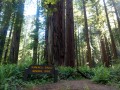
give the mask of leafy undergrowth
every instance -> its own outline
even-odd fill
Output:
[[[79,69],[68,67],[62,67],[64,66],[57,67],[58,71],[59,71],[58,76],[58,80],[78,80],[83,79],[83,77],[80,73],[79,74],[77,70],[78,70],[84,75],[87,77],[88,77],[93,81],[98,83],[107,84],[108,84],[120,87],[120,65],[115,65],[115,66],[110,68],[106,68],[103,66],[99,66],[95,68],[90,69],[90,68],[86,66],[82,67],[77,68]],[[17,88],[34,87],[32,86],[43,84],[54,82],[53,81],[52,75],[48,75],[44,74],[40,75],[33,75],[29,76],[29,77],[28,81],[24,81],[23,78],[23,73],[25,69],[25,68],[29,66],[28,64],[24,64],[20,65],[1,65],[0,68],[0,86],[1,84],[0,90],[17,90]]]

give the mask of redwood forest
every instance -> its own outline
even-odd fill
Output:
[[[120,90],[120,0],[0,0],[0,90]]]

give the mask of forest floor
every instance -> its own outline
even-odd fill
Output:
[[[64,81],[60,81],[56,83],[41,85],[35,86],[28,90],[120,90],[114,87],[102,84],[97,84],[89,80],[70,80],[72,81],[66,80],[62,80]]]

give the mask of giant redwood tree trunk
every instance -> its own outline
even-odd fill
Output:
[[[65,48],[64,43],[64,21],[63,17],[64,19],[63,13],[64,15],[64,9],[63,11],[64,7],[63,8],[64,4],[64,0],[60,0],[59,3],[58,1],[56,5],[57,11],[53,13],[53,26],[54,24],[53,29],[53,55],[54,59],[53,57],[55,64],[59,65],[63,65],[64,63],[64,52]]]
[[[86,10],[85,1],[83,0],[83,4],[84,14],[84,18],[85,22],[84,20],[85,24],[85,34],[87,46],[87,50],[86,55],[87,53],[86,57],[87,55],[87,62],[89,62],[89,67],[92,67],[91,51],[90,42],[90,41],[88,29],[87,17]]]
[[[46,34],[45,37],[46,43],[45,54],[48,54],[46,55],[45,56],[48,64],[50,64],[63,65],[64,63],[64,55],[65,49],[64,42],[65,44],[64,35],[64,29],[65,31],[64,27],[65,23],[63,22],[65,21],[64,16],[65,12],[64,14],[64,2],[65,4],[64,0],[61,0],[57,2],[56,5],[52,6],[53,5],[49,5],[49,8],[55,7],[58,10],[56,11],[55,11],[51,14],[53,15],[48,15],[47,20],[46,26],[47,26],[46,30]]]
[[[74,27],[73,12],[73,0],[66,0],[66,30],[65,34],[66,32],[65,36],[66,35],[65,37],[66,41],[65,39],[66,43],[65,41],[66,45],[66,47],[65,51],[66,49],[65,53],[66,57],[65,55],[66,65],[67,66],[71,66],[72,68],[75,64],[75,55],[74,46],[75,48],[74,43]]]
[[[117,58],[117,52],[115,43],[113,35],[111,28],[109,19],[108,15],[107,8],[105,1],[106,0],[103,0],[105,10],[107,22],[110,35],[112,47],[113,57],[114,59]]]
[[[9,61],[10,63],[14,63],[17,64],[18,60],[19,45],[20,41],[20,35],[22,27],[23,19],[24,6],[24,2],[21,0],[20,0],[16,3],[18,3],[17,6],[16,18],[15,21],[13,34],[11,44],[10,50]]]

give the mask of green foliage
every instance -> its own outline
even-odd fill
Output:
[[[92,78],[94,75],[93,69],[92,69],[87,66],[81,66],[83,67],[79,67],[79,70],[86,76],[90,78]]]
[[[28,60],[23,61],[25,62],[19,63],[19,65],[13,64],[1,65],[0,68],[0,83],[1,85],[0,90],[5,90],[3,89],[8,90],[17,90],[17,86],[18,87],[24,86],[25,82],[21,79],[23,79],[23,73],[25,69],[26,68],[32,63]]]
[[[75,69],[70,67],[66,67],[60,66],[62,67],[58,67],[59,74],[59,78],[62,79],[66,79],[75,78],[71,75],[74,73],[75,73]]]
[[[111,84],[115,83],[116,85],[120,87],[120,65],[118,64],[119,65],[115,65],[111,68],[110,69],[110,82]]]
[[[110,70],[107,68],[103,66],[99,66],[93,69],[95,75],[94,76],[92,79],[94,81],[98,83],[103,83],[104,84],[108,83],[108,82],[110,79]]]
[[[113,65],[113,68],[111,68],[110,76],[112,80],[113,79],[118,82],[120,81],[120,65],[115,65],[114,67]]]
[[[78,73],[77,73],[75,68],[69,67],[60,66],[59,68],[58,66],[59,76],[58,74],[59,78],[60,79],[64,79],[64,80],[68,79],[69,80],[78,79],[82,79],[83,77]]]
[[[23,76],[22,76],[24,68],[23,66],[23,68],[13,64],[9,64],[11,65],[1,65],[0,68],[0,81],[1,85],[0,89],[2,89],[10,87],[9,88],[9,90],[14,90],[13,88],[15,88],[19,81],[20,80],[15,80],[18,79],[22,79]],[[8,90],[8,89],[5,89],[7,90]],[[11,88],[13,89],[10,89]]]
[[[31,87],[38,84],[41,85],[39,84],[44,84],[53,82],[53,78],[52,75],[44,74],[30,75],[28,79],[28,81],[23,81],[23,73],[26,67],[27,68],[29,66],[30,62],[27,63],[27,62],[28,61],[24,62],[24,64],[15,65],[13,64],[5,65],[1,65],[0,68],[0,83],[1,85],[0,90],[18,90],[18,88],[26,88]],[[120,65],[116,65],[111,68],[107,68],[103,66],[99,66],[95,68],[90,68],[87,66],[79,67],[78,70],[86,76],[92,78],[92,80],[98,83],[102,83],[104,84],[108,83],[112,84],[114,83],[120,86],[120,76],[119,78],[120,74]],[[83,78],[80,73],[77,72],[76,68],[60,66],[61,67],[57,67],[59,73],[58,74],[59,79],[61,80],[61,79],[65,80],[69,79],[68,80],[82,79]]]
[[[44,3],[47,4],[52,4],[52,5],[56,4],[58,0],[45,0]]]

